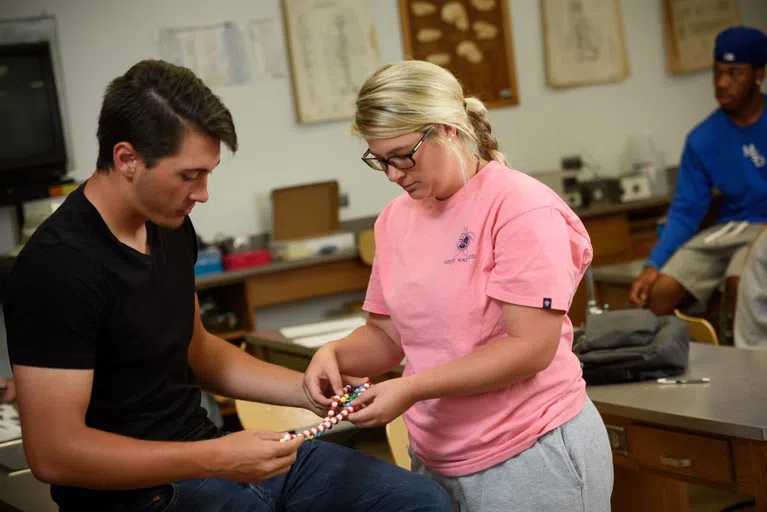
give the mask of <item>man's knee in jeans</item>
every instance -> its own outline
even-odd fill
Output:
[[[444,488],[434,481],[426,477],[410,472],[410,474],[413,479],[409,491],[421,506],[416,510],[443,511],[452,511],[457,510],[452,500]]]

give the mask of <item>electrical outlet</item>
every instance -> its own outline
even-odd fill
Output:
[[[339,196],[339,207],[341,208],[348,207],[349,205],[349,197],[347,193],[341,193]]]

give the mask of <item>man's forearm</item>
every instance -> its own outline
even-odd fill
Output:
[[[73,431],[54,427],[44,441],[38,438],[35,444],[44,443],[49,446],[27,447],[30,467],[37,478],[46,483],[97,489],[131,489],[149,487],[177,481],[213,477],[216,473],[216,462],[215,439],[195,442],[164,442],[144,441],[85,427],[78,428]],[[43,458],[37,455],[43,453],[48,454]]]
[[[335,352],[340,372],[347,375],[358,377],[374,377],[390,371],[403,361],[404,353],[400,346],[395,343],[387,334],[378,327],[368,324],[357,329],[348,336],[342,340],[332,342],[331,347]]]
[[[281,405],[301,407],[306,406],[306,397],[302,390],[302,373],[262,361],[212,334],[206,333],[203,340],[190,352],[190,363],[201,387],[213,393],[232,398]]]

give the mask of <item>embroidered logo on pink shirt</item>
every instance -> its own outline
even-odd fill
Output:
[[[470,244],[475,240],[476,236],[473,232],[469,231],[468,227],[464,227],[463,231],[460,235],[457,244],[457,251],[453,258],[444,261],[444,263],[449,265],[458,262],[466,262],[475,259],[475,255],[470,252]]]

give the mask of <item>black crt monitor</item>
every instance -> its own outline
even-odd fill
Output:
[[[47,42],[22,44],[0,45],[0,185],[11,186],[32,183],[54,183],[65,175],[67,170],[67,153],[50,47]]]

